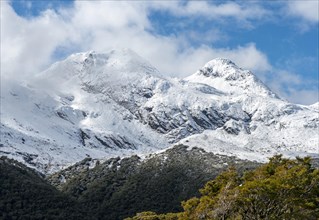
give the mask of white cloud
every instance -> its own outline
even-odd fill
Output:
[[[264,17],[270,13],[270,12],[256,4],[247,3],[243,4],[239,4],[235,2],[227,2],[219,4],[212,4],[215,2],[199,1],[186,1],[188,2],[176,1],[173,2],[169,1],[157,1],[150,5],[154,8],[162,10],[168,10],[173,14],[177,16],[196,16],[205,17],[205,19],[210,19],[233,18],[239,20],[259,19]]]
[[[309,22],[316,23],[319,21],[319,1],[317,0],[300,0],[298,1],[288,1],[288,14],[299,17]]]
[[[314,82],[306,81],[300,77],[300,75],[290,72],[283,70],[277,70],[279,69],[273,71],[272,78],[268,79],[267,83],[271,89],[282,97],[294,103],[303,104],[307,104],[305,105],[312,104],[319,101],[319,97],[318,82]],[[301,85],[306,85],[310,85],[308,89],[301,87]]]
[[[23,79],[43,69],[49,64],[53,62],[52,57],[57,48],[63,47],[65,50],[78,51],[96,50],[101,52],[116,48],[130,48],[148,60],[164,74],[183,77],[193,73],[211,59],[218,57],[228,58],[234,61],[237,65],[254,71],[261,74],[272,69],[265,54],[259,50],[254,43],[238,46],[234,48],[215,48],[204,44],[199,46],[193,46],[184,35],[177,36],[173,35],[165,36],[152,33],[153,26],[148,16],[151,10],[165,10],[178,16],[193,16],[199,14],[204,18],[211,19],[233,18],[246,25],[251,18],[259,19],[269,13],[256,5],[245,7],[233,2],[218,5],[214,5],[203,2],[195,2],[191,1],[186,3],[162,1],[152,2],[146,2],[133,1],[129,2],[119,1],[76,1],[73,8],[61,9],[57,12],[50,10],[44,11],[40,16],[27,19],[18,16],[7,2],[1,2],[1,76]],[[285,84],[281,75],[282,81],[272,82],[271,87],[284,96],[288,94],[282,89]],[[310,101],[315,95],[308,95]],[[212,35],[219,32],[209,31]],[[193,35],[193,39],[201,37]],[[266,75],[258,75],[262,78]]]
[[[265,71],[269,66],[267,57],[252,44],[235,48],[217,49],[210,47],[202,46],[195,48],[182,36],[163,36],[153,34],[149,31],[152,27],[148,15],[151,8],[159,10],[159,3],[128,2],[98,1],[76,1],[73,8],[56,12],[49,10],[45,11],[38,17],[27,19],[18,16],[8,3],[2,3],[1,20],[2,29],[1,34],[1,53],[6,54],[1,61],[3,65],[3,72],[14,76],[33,73],[44,67],[51,62],[52,54],[58,47],[71,45],[79,51],[88,50],[106,51],[110,49],[126,47],[132,49],[153,63],[161,72],[175,76],[186,76],[194,72],[206,62],[216,57],[226,57],[232,59],[241,66],[249,69]],[[208,15],[211,10],[215,16],[238,16],[242,10],[241,18],[249,17],[246,11],[236,4],[230,3],[218,6],[212,6],[205,2],[190,2],[185,5],[188,15],[196,13],[203,13]],[[170,9],[177,7],[179,3],[173,2]],[[203,3],[206,11],[200,11]]]
[[[5,2],[1,2],[1,76],[16,77],[20,78],[25,75],[33,74],[38,71],[51,61],[51,54],[57,46],[67,38],[67,29],[63,21],[59,18],[57,14],[52,11],[48,10],[44,12],[37,18],[27,20],[16,15],[10,5]]]
[[[129,27],[133,27],[139,30],[142,30],[150,26],[149,22],[146,15],[147,11],[145,5],[140,2],[133,2],[129,3],[122,1],[75,1],[74,13],[72,19],[72,23],[77,26],[83,29],[91,30],[93,31],[97,29],[115,30]]]

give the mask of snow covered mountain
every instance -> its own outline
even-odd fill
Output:
[[[96,158],[109,158],[115,156],[126,156],[134,154],[146,154],[166,149],[176,143],[182,143],[191,147],[203,147],[207,151],[246,159],[262,161],[276,153],[281,153],[287,156],[308,155],[319,157],[319,110],[316,105],[308,106],[296,105],[283,100],[271,91],[249,71],[243,70],[227,59],[214,59],[194,74],[184,79],[165,78],[149,63],[130,50],[125,49],[101,53],[90,52],[74,54],[63,61],[53,64],[50,68],[36,76],[33,80],[22,85],[15,82],[7,82],[1,88],[1,131],[0,154],[17,159],[44,172],[53,172],[89,156]]]

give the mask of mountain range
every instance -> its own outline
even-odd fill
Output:
[[[46,174],[53,173],[89,157],[104,161],[115,156],[125,157],[137,154],[144,159],[149,153],[161,153],[180,144],[191,149],[195,147],[203,148],[205,151],[252,161],[263,162],[275,154],[282,154],[287,157],[306,156],[319,157],[319,109],[317,104],[307,106],[290,103],[276,95],[250,71],[242,69],[230,60],[218,58],[210,61],[193,74],[183,79],[166,77],[147,61],[129,49],[120,49],[102,53],[92,51],[74,54],[62,61],[55,63],[46,70],[34,76],[31,80],[20,82],[13,80],[5,80],[1,87],[1,129],[0,154],[17,160]]]

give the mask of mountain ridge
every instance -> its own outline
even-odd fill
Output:
[[[1,88],[1,99],[3,103],[1,110],[1,154],[17,159],[45,173],[52,173],[89,156],[96,158],[109,158],[117,156],[128,156],[134,154],[148,154],[163,150],[177,143],[181,143],[194,147],[201,147],[210,152],[216,152],[241,158],[262,161],[276,153],[282,153],[286,156],[310,155],[318,157],[318,136],[316,132],[319,126],[317,111],[311,106],[296,105],[282,100],[270,90],[248,70],[243,70],[227,59],[216,59],[209,62],[201,69],[189,77],[182,79],[167,78],[161,75],[156,68],[130,50],[114,50],[106,53],[87,52],[71,55],[66,60],[53,64],[50,68],[36,76],[34,80],[23,85],[9,85],[5,88]]]

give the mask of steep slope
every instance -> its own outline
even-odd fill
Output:
[[[72,55],[65,60],[54,64],[47,70],[39,74],[31,81],[22,86],[12,82],[1,88],[1,130],[0,153],[26,163],[46,173],[50,173],[76,162],[88,156],[95,158],[106,158],[136,154],[146,154],[165,149],[172,144],[179,142],[191,146],[204,147],[206,150],[253,160],[263,160],[276,153],[282,153],[287,156],[302,155],[318,156],[318,137],[317,133],[319,128],[318,109],[313,106],[304,106],[292,104],[280,99],[249,71],[243,70],[227,59],[213,59],[196,73],[184,79],[172,79],[164,77],[146,61],[129,49],[111,51],[107,53],[86,52]]]
[[[201,69],[194,74],[185,79],[190,82],[204,83],[222,91],[227,94],[226,102],[238,104],[236,110],[245,112],[249,117],[248,121],[242,121],[231,118],[220,128],[213,130],[207,130],[200,134],[191,136],[182,140],[180,143],[184,143],[192,147],[199,146],[209,151],[230,155],[235,155],[241,158],[265,161],[267,157],[280,153],[286,156],[301,156],[310,155],[314,157],[319,157],[319,111],[316,105],[304,106],[290,103],[281,99],[269,89],[249,71],[243,70],[227,59],[216,59],[209,62]]]
[[[33,81],[23,85],[18,85],[14,82],[8,82],[5,87],[1,87],[1,153],[17,159],[37,168],[44,172],[51,172],[62,167],[80,160],[89,155],[96,158],[109,157],[130,154],[138,152],[146,152],[157,150],[168,145],[167,140],[159,136],[145,125],[134,119],[134,115],[125,107],[125,100],[131,98],[130,93],[136,87],[133,83],[144,77],[152,83],[152,76],[149,72],[156,75],[156,70],[150,66],[137,55],[128,50],[112,51],[108,54],[84,53],[72,55],[64,61],[55,64],[46,71],[38,75]],[[145,95],[142,91],[139,97],[143,99]]]
[[[240,68],[234,63],[230,60],[221,58],[217,58],[212,60],[207,63],[200,69],[194,74],[186,78],[187,81],[207,84],[208,85],[225,92],[228,96],[249,95],[255,95],[264,97],[268,98],[271,97],[276,98],[280,98],[268,89],[253,73],[248,70],[244,70]]]

